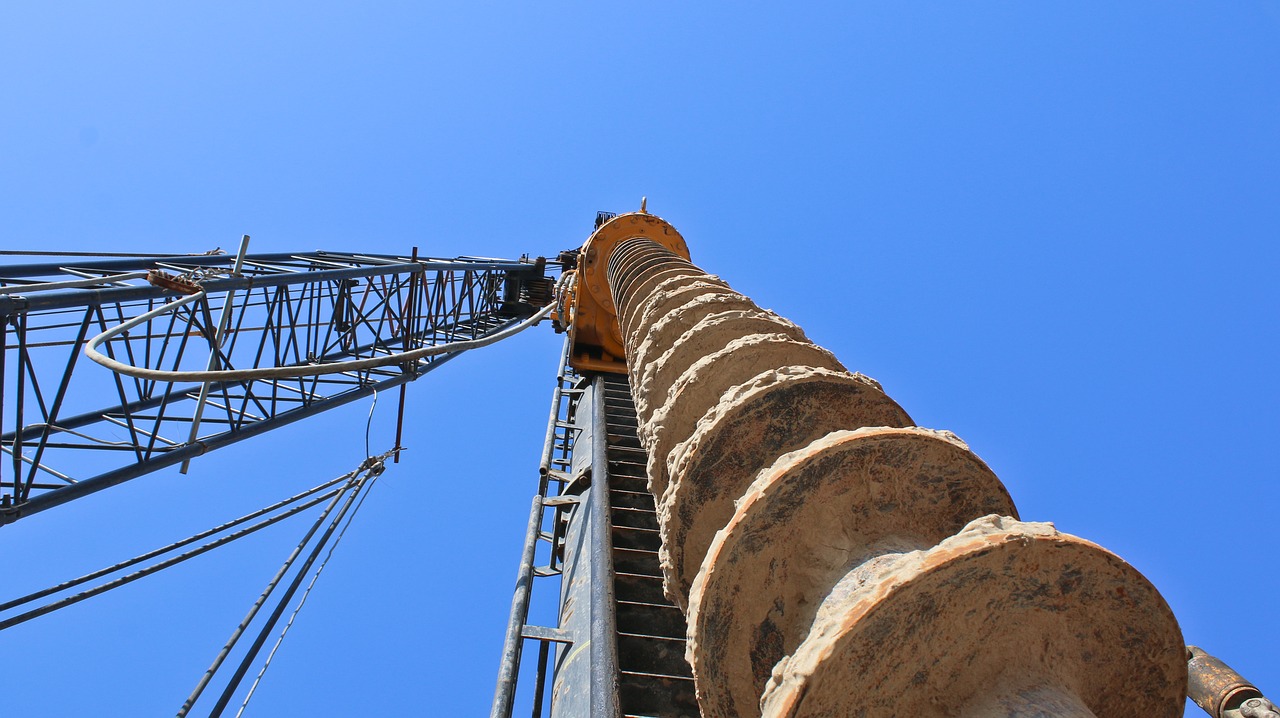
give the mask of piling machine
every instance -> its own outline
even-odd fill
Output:
[[[693,264],[682,234],[642,206],[639,212],[599,215],[587,242],[552,259],[437,258],[322,252],[266,254],[204,255],[71,259],[5,267],[0,278],[0,450],[0,523],[19,520],[203,454],[380,391],[404,387],[448,359],[547,320],[565,336],[490,716],[513,716],[520,674],[535,717],[903,716],[1178,716],[1188,695],[1214,718],[1280,718],[1256,686],[1185,640],[1157,587],[1107,549],[1043,523],[1021,522],[1013,499],[989,467],[951,432],[919,427],[876,381],[845,366],[797,327]],[[240,628],[178,713],[221,715],[294,591],[351,506],[399,446],[349,475],[159,551],[0,605],[0,628],[23,622],[148,574],[309,507],[329,502],[298,551],[312,550],[212,708],[198,699],[239,638]],[[76,390],[86,358],[111,370],[111,392]],[[530,603],[538,592],[554,594],[555,626],[530,621]],[[104,440],[104,429],[125,432],[126,441]]]
[[[1272,702],[1222,662],[1185,643],[1176,620],[1156,588],[1114,553],[1045,523],[1021,522],[1012,498],[988,466],[951,432],[919,427],[875,380],[850,370],[793,323],[763,308],[693,264],[681,233],[642,206],[638,213],[598,216],[596,229],[577,252],[566,253],[554,318],[567,340],[522,560],[492,717],[508,716],[523,642],[538,643],[533,713],[541,716],[550,686],[550,716],[975,716],[1180,716],[1188,695],[1211,716],[1280,716]],[[558,627],[527,625],[528,595],[541,576],[560,575]],[[547,565],[534,566],[537,544],[549,544]]]

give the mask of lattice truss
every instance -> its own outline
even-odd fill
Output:
[[[234,256],[208,255],[58,262],[0,267],[0,520],[7,522],[164,467],[187,462],[194,456],[417,378],[458,353],[446,352],[390,365],[308,376],[283,376],[223,381],[135,376],[93,364],[82,349],[88,340],[152,311],[156,315],[100,344],[101,355],[138,369],[189,372],[308,366],[371,358],[488,336],[530,315],[550,298],[551,286],[542,261],[471,258],[419,258],[326,252],[246,255],[238,274]]]

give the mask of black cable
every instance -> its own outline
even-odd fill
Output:
[[[254,519],[305,498],[336,484],[350,479],[352,474],[347,474],[307,490],[269,506],[163,547],[65,582],[9,601],[0,605],[1,612],[46,596],[51,595],[164,554]]]
[[[306,602],[309,595],[348,529],[361,508],[365,500],[370,494],[377,476],[374,476],[352,511],[346,522],[336,536],[325,557],[313,575],[298,604],[293,611],[264,662],[263,666],[255,678],[238,711],[235,718],[240,718],[270,665],[273,658]]]
[[[332,501],[328,504],[297,546],[292,552],[251,607],[247,615],[236,628],[209,668],[201,678],[176,715],[182,718],[187,714],[224,661],[257,613],[314,534],[352,486],[361,480],[353,479],[350,483],[336,491]]]
[[[340,494],[342,490],[336,490],[292,508],[285,512],[174,557],[65,598],[58,600],[7,619],[0,621],[0,631],[76,603],[147,576],[177,564],[273,524],[307,509],[336,494]],[[25,602],[24,598],[17,602]]]
[[[343,516],[368,484],[368,480],[381,474],[384,468],[381,458],[375,461],[365,476],[357,480],[356,488],[347,499],[339,513],[331,522],[288,587],[234,674],[210,714],[211,717],[220,716],[233,696],[236,689],[243,678],[312,565],[342,520]]]

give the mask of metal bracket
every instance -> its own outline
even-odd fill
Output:
[[[551,642],[566,644],[572,644],[573,642],[568,636],[567,632],[561,628],[553,628],[526,624],[523,628],[521,634],[523,638]]]

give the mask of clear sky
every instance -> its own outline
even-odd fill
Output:
[[[519,257],[579,246],[597,210],[632,211],[641,199],[685,234],[696,262],[800,325],[851,367],[877,378],[922,426],[954,430],[1002,476],[1026,520],[1046,520],[1119,553],[1163,590],[1187,636],[1279,696],[1280,568],[1277,351],[1280,346],[1280,1],[1252,2],[996,2],[652,3],[138,3],[9,2],[0,7],[0,246],[199,253],[253,235],[252,251],[325,249]],[[546,327],[458,360],[411,386],[406,460],[381,479],[251,704],[251,715],[486,715],[545,423],[559,339]],[[225,552],[0,635],[4,716],[172,715],[303,528],[291,524]],[[186,478],[169,471],[0,530],[4,599],[172,541],[354,468],[363,455],[364,403],[198,460]],[[375,411],[374,451],[392,442],[393,400]]]

